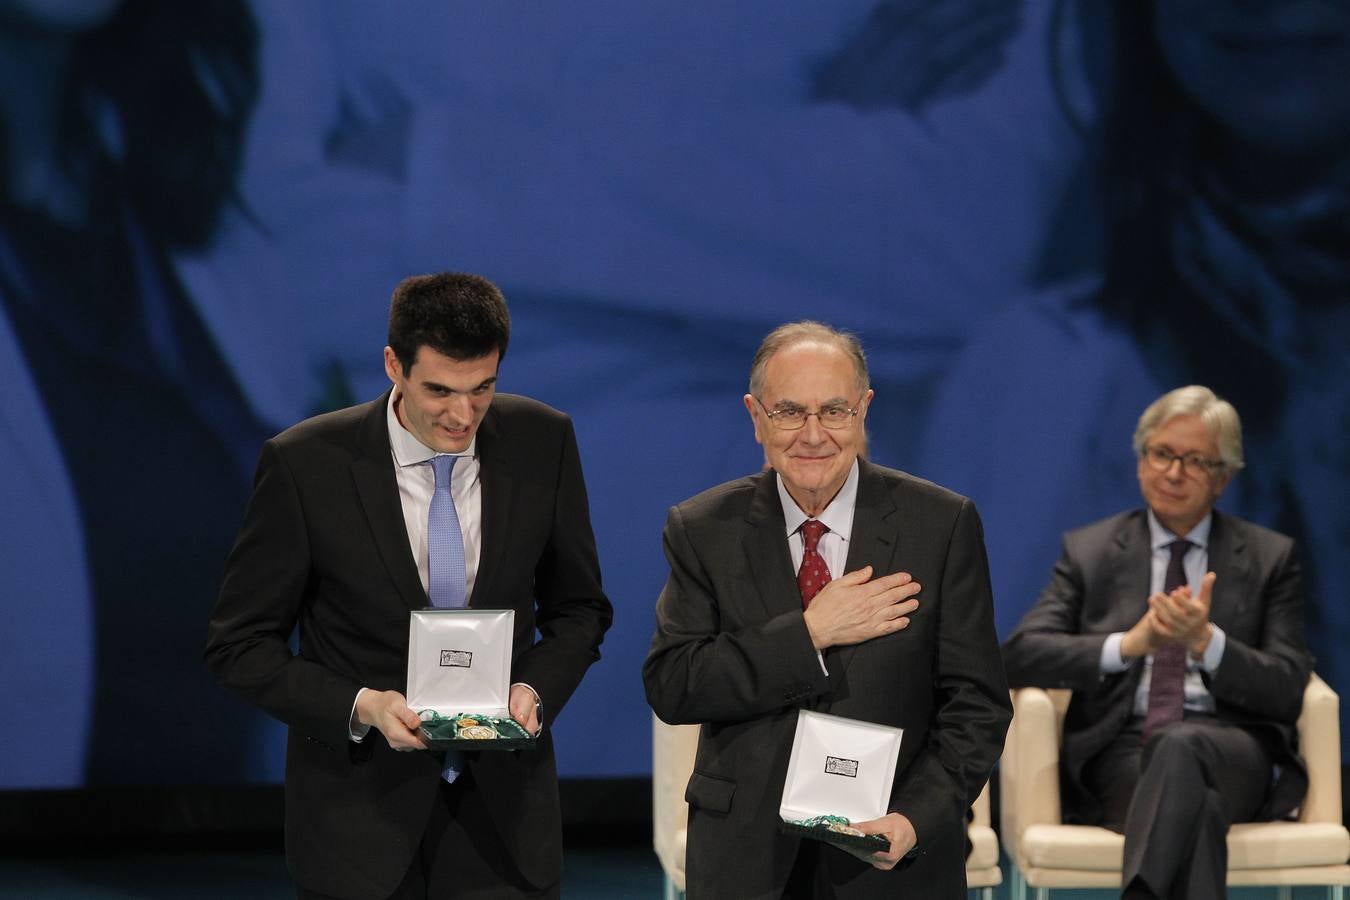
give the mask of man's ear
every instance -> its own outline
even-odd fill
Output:
[[[748,393],[743,396],[743,402],[751,419],[756,442],[763,445],[764,441],[761,431],[761,426],[759,405],[753,395]]]

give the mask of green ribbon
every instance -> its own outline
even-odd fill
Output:
[[[530,739],[531,735],[513,719],[473,713],[459,713],[443,716],[433,710],[427,710],[420,713],[423,728],[430,739],[438,741],[451,740],[475,741],[464,733],[468,729],[489,726],[495,733],[495,738],[481,738],[475,739],[484,743],[494,740]]]

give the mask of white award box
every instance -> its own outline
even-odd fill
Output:
[[[784,829],[790,833],[865,850],[886,850],[890,843],[882,836],[864,836],[850,825],[886,815],[904,729],[800,709],[780,807]]]
[[[532,744],[534,739],[509,716],[510,673],[515,610],[489,610],[429,608],[411,612],[407,680],[407,703],[422,718],[422,734],[431,749],[514,749]]]

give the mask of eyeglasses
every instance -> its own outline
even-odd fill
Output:
[[[1180,462],[1182,472],[1197,475],[1208,475],[1223,469],[1225,462],[1208,458],[1198,453],[1176,454],[1163,447],[1145,447],[1143,456],[1154,470],[1161,472],[1169,471],[1174,462]]]
[[[756,398],[768,419],[780,430],[797,430],[802,428],[810,416],[815,415],[823,428],[834,430],[847,429],[860,411],[861,397],[853,407],[836,404],[826,405],[813,412],[795,404],[781,403],[771,410],[764,406],[763,402]]]

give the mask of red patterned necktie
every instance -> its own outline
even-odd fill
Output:
[[[822,534],[829,529],[819,520],[809,519],[800,526],[804,544],[803,556],[797,575],[797,579],[804,610],[814,597],[831,579],[827,565],[818,550],[818,543]]]
[[[1145,741],[1159,728],[1181,719],[1183,715],[1187,648],[1180,644],[1169,644],[1154,653],[1147,709],[1142,735]],[[1169,593],[1187,582],[1183,561],[1187,551],[1194,545],[1183,538],[1168,545],[1171,553],[1164,580],[1163,591]]]

